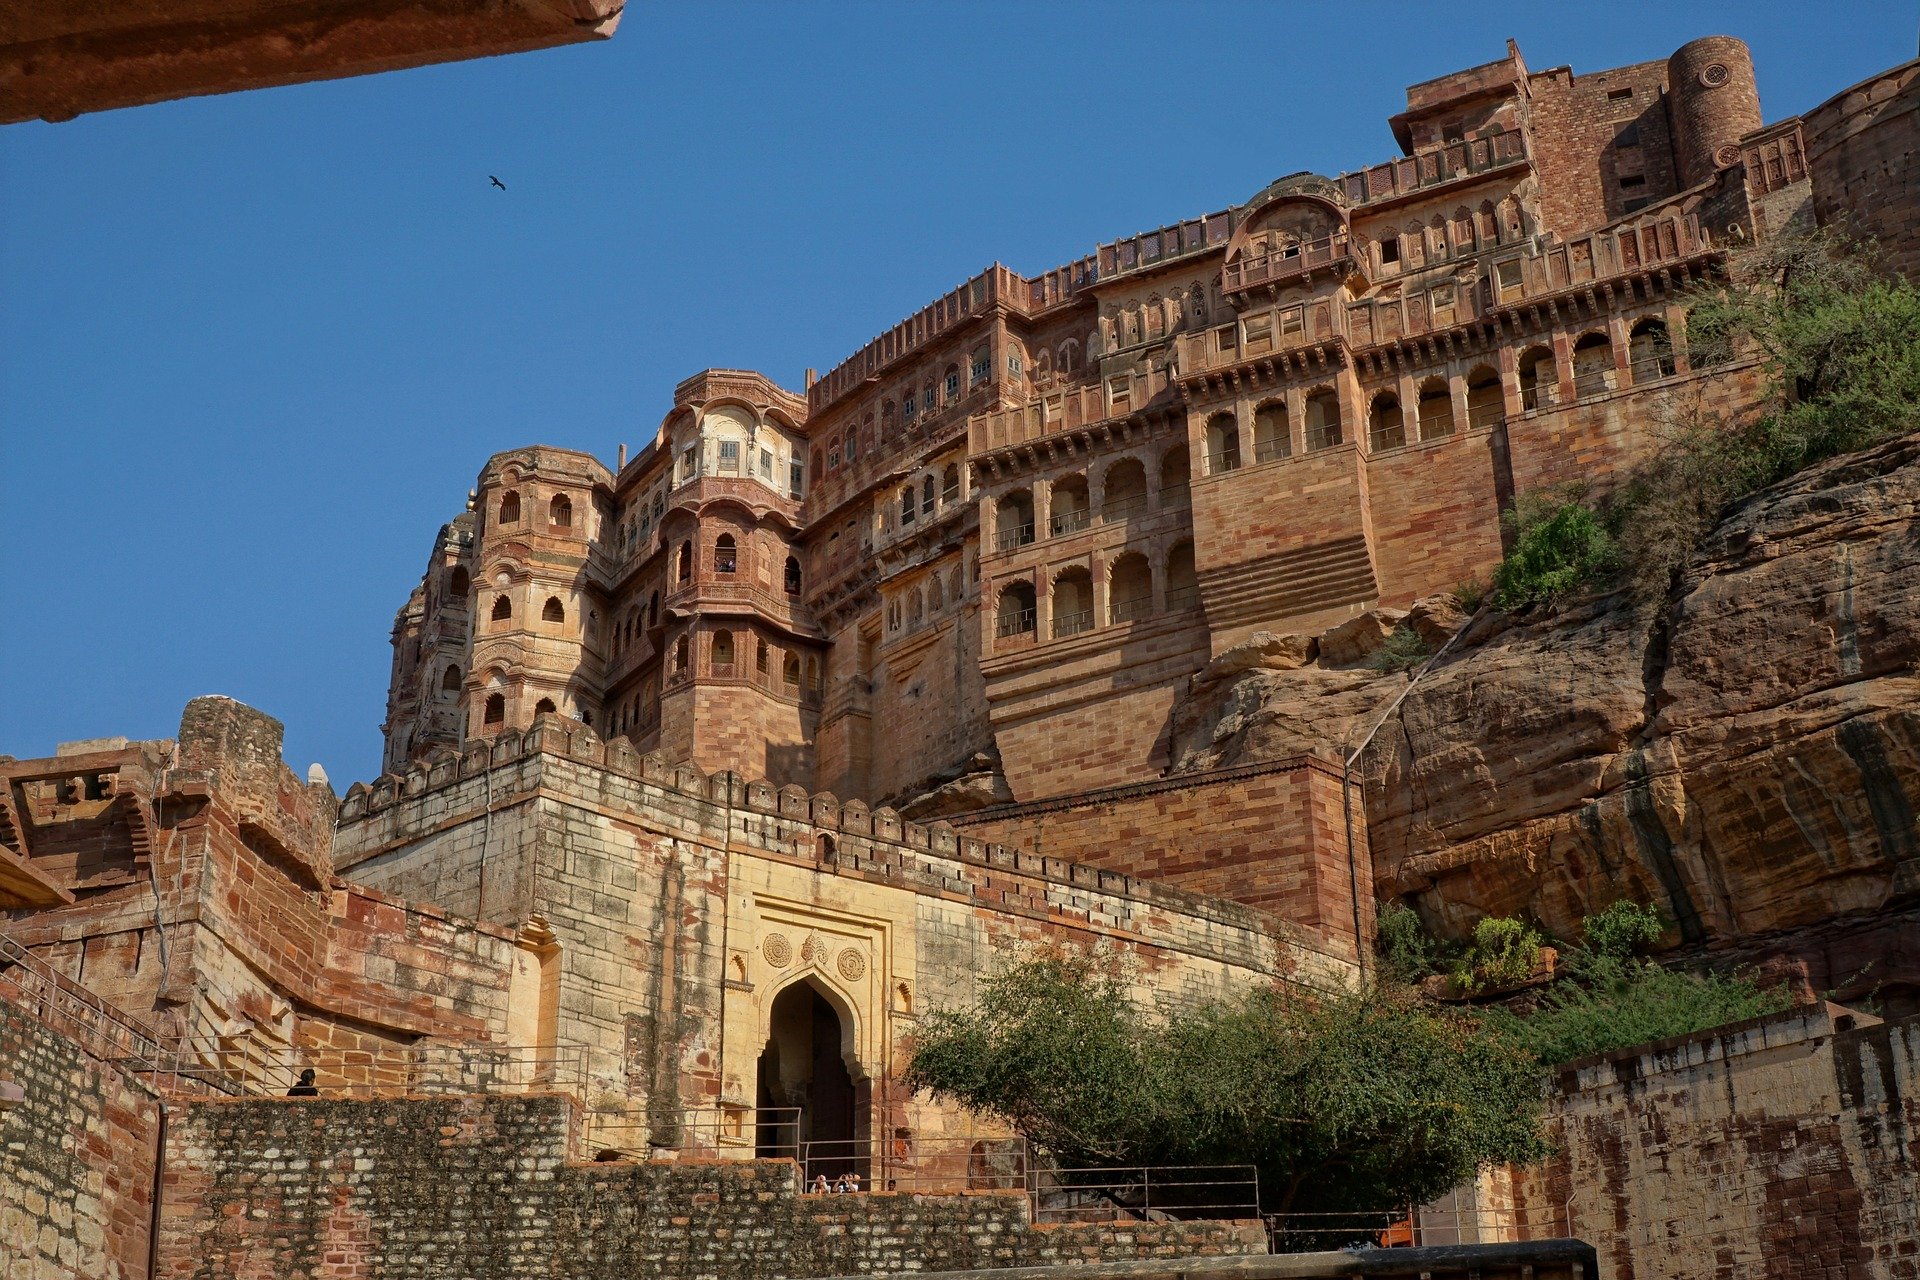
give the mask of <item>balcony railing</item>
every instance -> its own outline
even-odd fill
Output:
[[[1468,424],[1470,429],[1490,428],[1498,425],[1505,420],[1505,409],[1504,402],[1470,405],[1468,416]]]
[[[1130,599],[1112,601],[1109,609],[1111,622],[1116,625],[1139,620],[1152,614],[1152,603],[1149,595]]]
[[[1118,523],[1129,519],[1147,510],[1147,497],[1144,493],[1130,497],[1110,500],[1103,503],[1100,514],[1104,523]]]
[[[1003,552],[1033,543],[1035,539],[1035,525],[1030,522],[1000,530],[996,536],[996,548]]]
[[[1168,590],[1166,594],[1166,605],[1169,612],[1181,612],[1190,611],[1197,607],[1199,599],[1197,586],[1187,586]]]
[[[1000,616],[996,625],[996,637],[1003,639],[1033,633],[1035,629],[1035,609],[1024,609]]]
[[[975,415],[969,421],[969,450],[977,455],[1114,418],[1122,418],[1150,403],[1168,388],[1166,369],[1157,367],[1142,375],[1129,375],[1125,386],[1073,386],[1050,391],[1018,407]]]
[[[1090,631],[1093,627],[1094,614],[1090,608],[1070,613],[1056,614],[1053,620],[1053,633],[1056,638],[1062,638]]]
[[[1318,240],[1292,245],[1264,254],[1241,257],[1227,264],[1223,271],[1222,289],[1230,293],[1262,285],[1277,284],[1310,272],[1345,263],[1353,256],[1351,238],[1343,231]]]
[[[1525,160],[1529,154],[1524,133],[1510,129],[1490,137],[1450,143],[1342,176],[1338,181],[1354,204],[1373,203],[1416,192]]]
[[[1056,537],[1086,529],[1092,522],[1092,513],[1089,508],[1053,514],[1050,519],[1050,535]]]
[[[1209,452],[1206,456],[1208,475],[1216,474],[1237,469],[1240,465],[1240,457],[1237,449]]]

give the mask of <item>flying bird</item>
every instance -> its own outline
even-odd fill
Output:
[[[503,191],[507,190],[506,185],[496,176],[490,175],[490,180],[493,186],[497,187]]]

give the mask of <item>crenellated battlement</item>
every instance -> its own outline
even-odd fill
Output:
[[[469,742],[462,752],[443,751],[400,772],[350,787],[341,801],[338,870],[350,878],[353,867],[413,838],[427,802],[493,772],[495,803],[543,789],[571,793],[583,790],[561,775],[547,773],[541,765],[563,763],[639,784],[647,811],[633,816],[669,827],[726,832],[729,845],[809,860],[822,871],[881,879],[901,885],[993,899],[995,907],[1019,906],[1018,895],[993,874],[1034,881],[1281,936],[1292,946],[1312,946],[1306,933],[1259,910],[1122,873],[960,834],[945,821],[925,824],[904,819],[893,809],[761,779],[749,780],[727,770],[706,774],[690,763],[636,750],[625,737],[604,741],[590,728],[558,715],[545,715],[530,730]],[[985,878],[940,863],[987,870]],[[387,831],[375,834],[368,825],[385,818]],[[1045,909],[1037,895],[1025,905]]]

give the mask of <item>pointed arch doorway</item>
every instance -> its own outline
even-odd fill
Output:
[[[809,976],[782,989],[772,1001],[767,1040],[758,1062],[756,1155],[761,1158],[795,1157],[807,1182],[821,1175],[831,1182],[850,1172],[860,1175],[864,1186],[868,1174],[866,1105],[869,1087],[854,1055],[852,1016]]]

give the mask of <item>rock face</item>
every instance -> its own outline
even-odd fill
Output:
[[[1663,610],[1634,611],[1620,596],[1594,600],[1551,617],[1487,614],[1414,688],[1362,760],[1378,896],[1409,901],[1439,933],[1459,937],[1483,914],[1524,914],[1560,937],[1577,937],[1579,917],[1624,896],[1660,904],[1674,922],[1673,944],[1727,950],[1748,961],[1799,953],[1820,985],[1847,996],[1877,989],[1892,1009],[1920,998],[1920,836],[1914,819],[1920,782],[1920,435],[1819,466],[1742,504],[1702,549]],[[1175,758],[1183,769],[1231,763],[1345,741],[1403,686],[1405,677],[1307,668],[1292,672],[1254,671],[1197,693],[1176,713]],[[1837,939],[1865,934],[1881,942],[1849,946]]]

